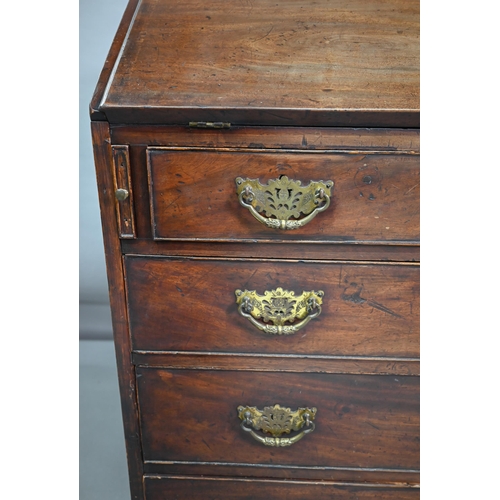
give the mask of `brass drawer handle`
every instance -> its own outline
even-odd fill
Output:
[[[235,291],[238,312],[260,330],[268,334],[287,335],[295,333],[306,325],[312,319],[318,317],[321,311],[322,298],[325,294],[321,290],[317,292],[313,291],[303,292],[300,296],[295,296],[295,292],[284,290],[280,286],[276,290],[266,291],[260,296],[256,291],[240,290]],[[266,323],[261,323],[258,319],[262,319]],[[296,320],[300,322],[290,324]]]
[[[278,447],[284,447],[292,445],[301,439],[307,434],[312,432],[315,428],[313,421],[316,415],[317,408],[299,408],[295,411],[280,406],[277,404],[260,410],[255,407],[241,406],[237,407],[238,417],[242,420],[241,427],[245,432],[249,432],[255,440],[267,446]],[[283,434],[290,434],[291,431],[299,431],[303,429],[300,433],[289,438],[285,437],[279,437]],[[274,437],[264,436],[256,433],[253,429],[267,433]]]
[[[303,187],[300,180],[293,180],[281,175],[280,178],[268,181],[267,185],[262,185],[258,179],[244,179],[240,177],[236,178],[237,193],[240,204],[249,210],[258,221],[270,228],[289,230],[302,227],[312,220],[317,214],[327,209],[330,204],[331,190],[334,184],[331,180],[325,182],[321,181],[310,181],[309,185]],[[265,217],[258,212],[263,212],[269,217]],[[299,219],[301,213],[306,217]],[[289,220],[292,216],[295,219]]]

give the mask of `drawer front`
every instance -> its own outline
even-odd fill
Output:
[[[148,147],[148,166],[153,237],[158,240],[262,241],[389,242],[417,243],[419,239],[419,161],[416,155],[362,154],[305,153],[232,151],[181,151]],[[311,182],[333,183],[333,187],[324,189],[322,194],[315,186],[309,186]],[[250,190],[240,196],[236,192],[244,186]],[[273,226],[285,227],[287,219],[291,230],[282,230]],[[290,181],[301,181],[300,186]],[[250,186],[248,180],[254,181]]]
[[[266,464],[271,466],[318,467],[344,467],[386,469],[407,471],[419,469],[419,378],[372,375],[341,375],[317,373],[294,373],[210,370],[183,370],[137,367],[137,378],[144,462],[185,461],[196,463]],[[276,405],[295,411],[304,407],[316,413],[312,417],[315,428],[290,446],[266,446],[247,430],[243,430],[237,407],[253,407],[265,413],[267,421],[285,427],[291,421],[268,409]],[[290,438],[304,431],[304,427],[282,435]],[[258,437],[271,436],[260,430],[254,430]]]
[[[125,263],[130,325],[133,348],[137,350],[225,352],[415,357],[419,356],[419,267],[414,265],[367,264],[363,265],[340,263],[258,261],[203,259],[198,260],[158,257],[126,256]],[[298,310],[302,292],[323,292],[320,314],[307,321],[318,309],[311,308],[302,320],[292,309]],[[237,302],[236,290],[243,292],[256,292],[260,297],[251,294],[254,315],[259,308],[269,316],[251,318]],[[280,323],[276,310],[280,315],[282,310],[293,318],[284,325],[304,325],[294,333],[276,333],[275,323]],[[279,297],[280,287],[286,292],[294,292],[294,296]],[[266,332],[258,328],[266,325]]]
[[[263,500],[276,499],[299,500],[311,499],[320,500],[354,500],[417,500],[419,496],[419,489],[408,487],[395,487],[368,485],[345,485],[326,483],[317,483],[294,481],[253,480],[194,477],[170,477],[153,476],[146,477],[144,481],[147,500],[183,500],[187,498],[205,500]]]

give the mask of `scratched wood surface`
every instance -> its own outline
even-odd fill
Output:
[[[116,201],[114,195],[113,163],[109,132],[109,125],[105,122],[93,122],[91,126],[94,156],[102,222],[104,244],[114,340],[115,344],[123,422],[129,471],[129,477],[132,500],[143,500],[142,483],[143,464],[141,454],[141,446],[139,435],[138,409],[135,394],[135,368],[130,362],[131,341],[128,333],[127,312],[123,274],[123,267],[116,214]]]
[[[420,129],[357,128],[297,127],[261,127],[255,126],[239,127],[235,126],[228,129],[215,129],[189,128],[185,126],[139,125],[115,124],[111,128],[112,144],[129,144],[155,146],[190,146],[212,148],[216,147],[229,148],[279,149],[356,151],[396,153],[420,153]]]
[[[187,498],[209,500],[262,500],[277,499],[298,500],[311,499],[320,500],[419,500],[419,488],[379,486],[356,484],[358,485],[346,485],[323,482],[311,483],[294,481],[250,480],[222,480],[218,478],[209,478],[173,476],[146,476],[145,481],[145,489],[148,500],[183,500]]]
[[[330,373],[353,374],[394,375],[420,375],[420,360],[416,358],[404,358],[330,355],[292,354],[267,354],[218,352],[180,351],[138,351],[132,353],[133,364],[152,367],[177,368],[227,370],[245,370],[266,372],[275,371],[305,373]]]
[[[151,189],[151,215],[155,239],[211,239],[263,241],[366,241],[419,243],[420,218],[419,203],[420,194],[419,155],[343,154],[229,151],[177,151],[149,148],[148,160]],[[239,203],[235,178],[256,179],[263,185],[282,176],[301,181],[305,190],[310,181],[334,181],[330,206],[302,228],[287,231],[267,227],[252,216],[249,210]]]
[[[111,58],[118,60],[108,90],[102,91],[99,109],[111,123],[187,123],[193,120],[221,120],[239,124],[285,125],[388,126],[419,127],[419,2],[414,0],[319,0],[310,5],[300,0],[253,0],[229,3],[223,0],[141,0],[122,53],[115,50]]]
[[[132,493],[133,499],[196,498],[252,498],[406,500],[418,498],[418,489],[402,485],[418,483],[419,455],[419,267],[409,263],[419,259],[419,0],[244,0],[130,0],[90,104],[93,134]],[[235,176],[266,179],[282,176],[335,181],[331,207],[299,231],[269,231],[237,202]],[[264,335],[238,313],[234,292],[238,288],[263,292],[280,286],[293,291],[324,290],[323,313],[293,336]],[[235,409],[240,403],[262,407],[278,403],[286,407],[317,406],[316,430],[288,449],[263,447],[240,428]],[[113,185],[111,144],[127,150],[131,192],[129,218],[134,218],[134,238],[119,241]],[[189,129],[189,121],[228,121],[233,127],[222,130]]]
[[[419,357],[419,267],[396,265],[362,265],[306,262],[301,263],[209,260],[197,260],[126,256],[125,263],[130,325],[133,350],[162,350],[309,354],[324,355],[387,356]],[[255,290],[261,295],[278,287],[300,294],[304,291],[322,290],[324,294],[321,314],[294,335],[269,335],[261,332],[238,312],[235,290]]]
[[[305,466],[337,466],[369,468],[419,470],[419,378],[370,375],[348,375],[245,372],[241,371],[179,370],[137,367],[137,379],[144,461],[171,461],[219,462]],[[237,412],[238,406],[254,406],[260,409],[277,404],[287,408],[317,407],[314,431],[291,446],[282,448],[264,446],[241,428]]]
[[[331,481],[349,483],[375,483],[379,486],[401,483],[405,485],[410,485],[414,488],[420,484],[420,472],[416,470],[371,469],[367,468],[331,467],[313,467],[306,469],[287,466],[274,463],[272,468],[258,464],[241,464],[214,462],[202,462],[198,463],[188,462],[171,461],[169,462],[148,462],[144,464],[144,471],[146,475],[205,476],[214,476],[228,478],[253,478],[297,480],[305,480],[322,482]]]
[[[244,258],[276,258],[276,256],[284,256],[288,258],[302,260],[306,259],[317,260],[364,261],[411,262],[420,262],[420,245],[385,245],[335,244],[336,245],[291,243],[275,243],[271,245],[223,242],[219,243],[162,241],[154,241],[146,239],[121,241],[123,254],[186,256]]]

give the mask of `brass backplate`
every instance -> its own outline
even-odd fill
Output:
[[[294,291],[289,291],[279,287],[271,291],[265,291],[263,295],[259,295],[256,291],[240,290],[235,290],[236,301],[239,306],[245,300],[246,308],[245,312],[252,315],[256,319],[261,319],[267,323],[271,322],[277,326],[282,326],[287,322],[291,322],[304,319],[307,315],[311,313],[311,307],[314,303],[315,307],[322,304],[323,291],[306,291],[297,296]]]
[[[243,406],[238,406],[238,416],[243,421],[251,422],[253,428],[270,434],[274,437],[279,437],[284,434],[290,434],[291,431],[300,431],[306,422],[314,420],[317,410],[316,408],[299,408],[295,411],[277,404],[273,406],[265,407],[261,411],[255,407]]]
[[[267,216],[286,221],[292,217],[298,219],[301,213],[307,215],[317,209],[325,193],[330,198],[333,181],[310,181],[308,185],[302,186],[301,180],[293,180],[284,175],[277,179],[269,180],[265,186],[257,179],[244,179],[239,176],[236,180],[237,192],[239,196],[243,190],[244,201],[252,206],[259,213],[265,213]]]

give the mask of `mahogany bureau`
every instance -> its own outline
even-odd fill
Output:
[[[130,0],[99,79],[90,109],[132,499],[376,499],[407,500],[419,498],[419,4],[412,0],[253,0],[233,2],[218,0]]]

